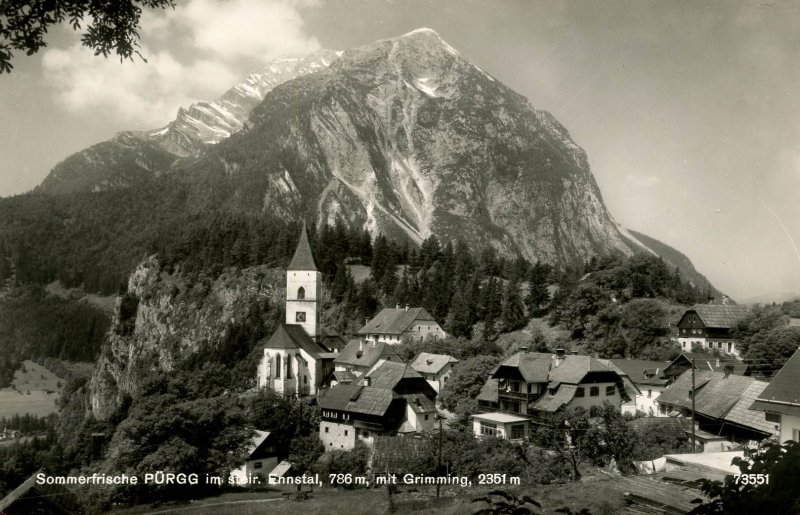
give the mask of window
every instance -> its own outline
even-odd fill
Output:
[[[517,392],[517,394],[520,390],[520,387],[518,382],[514,381],[515,382],[511,382],[512,392]]]
[[[324,431],[325,433],[329,433],[329,427],[327,426],[325,426]]]
[[[281,358],[280,354],[277,354],[275,360],[276,367],[275,365],[276,372],[275,375],[276,379],[281,377],[281,369],[282,367]]]
[[[515,425],[511,427],[511,438],[514,439],[521,439],[525,437],[525,426],[523,425]]]
[[[616,387],[614,386],[606,386],[605,392],[606,396],[614,396],[616,392]]]
[[[349,432],[348,430],[345,430],[344,433],[345,436],[348,436]]]
[[[575,397],[585,397],[585,391],[583,387],[578,387],[576,390]]]
[[[264,463],[259,461],[254,463],[254,467],[255,469],[259,469],[262,468],[263,464]]]
[[[308,384],[308,380],[307,376],[303,376],[303,381],[306,386]]]
[[[732,342],[728,342],[727,345],[727,350],[730,354],[732,351]]]
[[[647,393],[647,397],[650,398],[652,397],[652,390],[650,389],[648,389]]]
[[[293,373],[292,369],[293,369],[291,357],[291,355],[288,355],[286,359],[286,379],[292,379],[293,377]]]
[[[425,421],[429,420],[429,414],[425,414],[424,416],[424,420],[427,420]]]
[[[364,431],[363,434],[364,437],[367,438],[371,435],[369,433],[368,431]]]
[[[495,436],[497,431],[496,429],[496,425],[481,421],[480,426],[480,434],[483,436]]]
[[[590,396],[593,397],[599,396],[599,387],[593,386],[594,387],[590,387]]]
[[[765,417],[766,421],[776,423],[781,423],[781,415],[777,413],[766,412]]]
[[[304,287],[300,287],[297,292],[297,300],[304,300],[305,298],[305,291]]]
[[[301,311],[297,311],[299,312],[296,312],[296,322],[305,322],[306,320],[306,313]]]

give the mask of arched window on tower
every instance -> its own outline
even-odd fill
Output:
[[[302,287],[301,286],[298,290],[297,295],[297,299],[300,300],[304,300],[305,298],[305,289]]]
[[[275,360],[275,377],[280,379],[281,375],[281,358],[280,354],[277,354]]]

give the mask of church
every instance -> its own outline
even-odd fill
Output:
[[[297,247],[286,273],[285,323],[281,324],[263,346],[263,356],[258,368],[258,388],[268,387],[281,394],[297,396],[316,395],[324,380],[334,369],[333,359],[338,355],[322,343],[319,315],[319,302],[322,280],[314,261],[304,224]]]

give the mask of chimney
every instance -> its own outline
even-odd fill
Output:
[[[363,340],[363,338],[359,340],[359,351],[363,351],[364,338]]]
[[[409,310],[409,306],[407,303],[405,306],[405,311],[407,312]]]
[[[364,386],[371,386],[371,378],[367,376],[367,377],[364,378]]]
[[[426,362],[428,366],[431,366],[433,364],[433,360],[431,359],[427,359]]]
[[[555,350],[555,354],[553,357],[553,367],[557,367],[564,361],[565,357],[565,350],[562,348],[558,348]]]
[[[396,309],[400,309],[401,305],[400,307],[400,304],[396,304]]]
[[[716,359],[716,366],[717,368],[720,367],[720,359],[718,356]]]
[[[715,297],[711,296],[707,297],[707,303],[709,304],[713,304],[715,300]]]
[[[727,295],[723,295],[722,298],[722,304],[724,305],[728,305],[730,302],[730,300],[728,296]]]
[[[519,350],[522,352],[528,352],[529,348],[527,345],[523,345],[519,347]]]

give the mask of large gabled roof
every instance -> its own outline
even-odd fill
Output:
[[[382,358],[387,360],[400,362],[402,361],[396,349],[390,345],[384,342],[365,342],[358,340],[352,340],[340,351],[334,361],[335,364],[346,365],[369,368]]]
[[[796,416],[800,416],[800,350],[797,350],[771,380],[769,384],[757,397],[753,405],[755,409]]]
[[[491,373],[493,378],[500,371],[502,367],[516,368],[527,383],[543,383],[549,381],[549,373],[552,360],[551,354],[521,351],[511,356],[500,363]]]
[[[767,383],[750,377],[700,370],[695,371],[694,408],[696,412],[708,417],[733,423],[769,434],[774,431],[774,425],[766,421],[763,413],[753,412],[747,413],[748,409],[755,399],[766,387]],[[687,409],[692,409],[692,378],[691,370],[687,370],[664,392],[659,397],[657,402],[681,407]]]
[[[386,412],[394,399],[400,397],[391,388],[358,385],[350,383],[351,384],[338,384],[318,396],[317,401],[321,409],[329,409],[378,416],[383,416]]]
[[[302,326],[293,324],[280,324],[268,341],[264,344],[264,348],[279,349],[303,349],[317,360],[322,353],[327,353],[327,350],[310,337]]]
[[[309,243],[305,224],[304,223],[298,245],[287,269],[287,270],[304,271],[317,271]]]
[[[729,329],[740,319],[749,313],[750,309],[748,306],[728,304],[696,304],[686,311],[685,315],[693,311],[698,315],[705,326],[711,328]]]
[[[420,374],[408,365],[398,362],[386,361],[360,379],[359,384],[366,384],[365,378],[369,378],[370,382],[370,386],[374,386],[394,389],[402,379],[423,378]]]
[[[357,332],[360,334],[386,334],[399,335],[406,331],[413,322],[417,320],[436,321],[424,308],[385,308]]]

